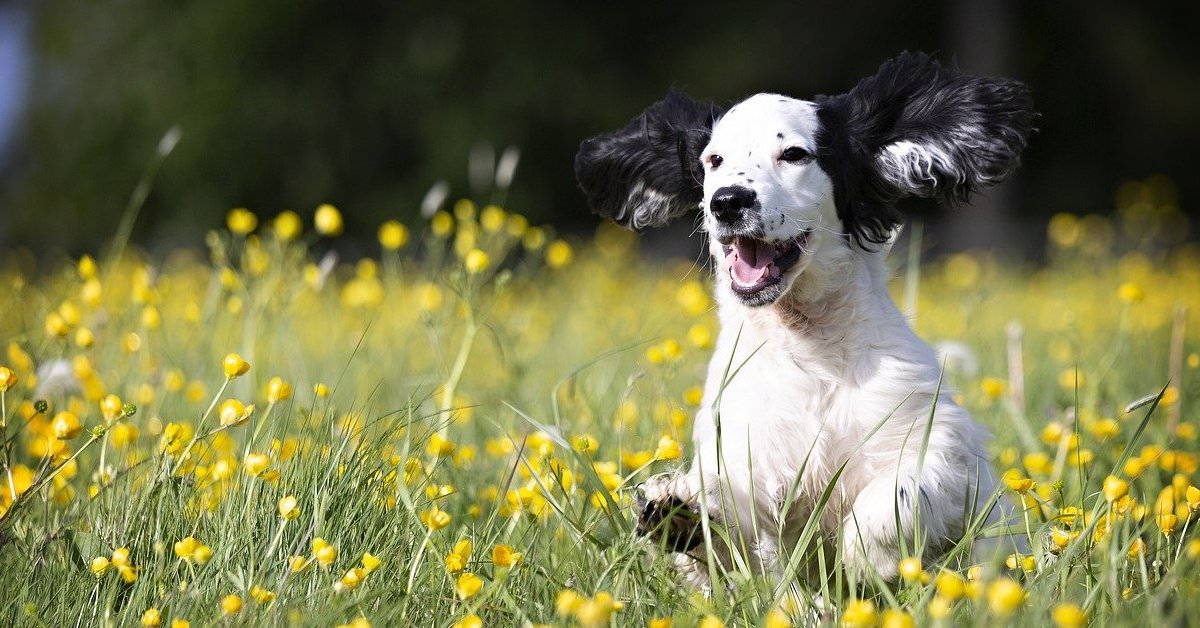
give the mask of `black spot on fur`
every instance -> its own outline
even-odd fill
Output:
[[[681,500],[673,496],[657,501],[649,501],[639,496],[636,506],[639,512],[637,530],[640,535],[655,538],[669,552],[686,552],[698,546],[702,539],[702,531],[698,513]]]
[[[852,240],[862,248],[885,242],[902,219],[894,204],[903,196],[930,196],[950,205],[965,202],[977,188],[999,181],[1017,166],[1019,154],[1024,148],[1036,118],[1029,89],[1018,81],[970,76],[944,66],[922,53],[905,53],[883,64],[875,75],[862,80],[847,94],[817,97],[819,127],[817,161],[833,182],[836,208]],[[888,145],[903,141],[934,147],[949,158],[949,164],[934,163],[918,187],[899,188],[881,169],[880,154]]]
[[[582,142],[575,160],[576,178],[594,211],[630,228],[660,226],[675,217],[695,209],[702,200],[703,170],[698,157],[710,138],[713,124],[722,111],[711,103],[695,101],[680,91],[672,89],[663,100],[649,107],[621,130],[596,136]]]
[[[782,139],[784,138],[784,134],[782,132],[778,132],[776,135],[777,139]]]

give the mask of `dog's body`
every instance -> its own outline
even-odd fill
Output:
[[[724,112],[673,92],[620,131],[585,141],[575,164],[580,182],[595,209],[633,228],[660,224],[699,205],[715,262],[721,333],[710,365],[703,403],[694,425],[695,459],[687,471],[652,478],[642,488],[640,523],[643,532],[660,534],[684,575],[704,587],[707,569],[687,553],[700,543],[699,527],[687,513],[704,512],[727,528],[733,547],[709,533],[713,554],[730,565],[736,552],[755,570],[780,577],[805,524],[832,487],[817,517],[821,544],[841,553],[843,565],[861,574],[870,569],[891,580],[904,551],[936,556],[956,542],[973,522],[997,520],[1001,509],[989,508],[997,481],[984,452],[986,433],[949,397],[934,352],[914,334],[886,291],[885,253],[901,220],[894,201],[908,195],[963,201],[978,187],[1000,181],[1015,165],[1035,118],[1026,88],[1016,82],[963,76],[921,55],[902,55],[847,94],[805,101],[759,93]],[[818,571],[815,565],[804,565],[797,576]]]

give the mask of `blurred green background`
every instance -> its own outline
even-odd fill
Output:
[[[569,232],[595,224],[574,184],[571,162],[580,139],[621,125],[675,84],[722,105],[763,90],[802,96],[843,90],[903,49],[930,51],[968,71],[1012,76],[1032,84],[1042,119],[1019,176],[969,209],[951,213],[925,208],[942,243],[1031,250],[1040,244],[1046,217],[1056,212],[1109,213],[1121,182],[1159,175],[1173,201],[1194,219],[1199,208],[1200,48],[1180,5],[948,0],[928,3],[770,2],[741,6],[725,3],[405,2],[62,0],[0,0],[0,250],[25,247],[41,255],[94,249],[113,236],[119,217],[164,132],[178,124],[183,138],[159,172],[135,231],[134,240],[152,249],[201,245],[203,230],[220,225],[229,207],[246,206],[265,218],[287,208],[308,216],[318,203],[335,203],[346,215],[349,241],[368,251],[377,225],[387,218],[415,221],[422,198],[434,181],[447,180],[451,195],[488,200],[491,191],[470,186],[467,156],[518,146],[522,160],[506,206]]]

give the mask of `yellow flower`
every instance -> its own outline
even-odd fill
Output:
[[[89,329],[85,327],[81,327],[76,330],[75,337],[75,341],[76,345],[82,348],[89,348],[93,346],[95,341],[94,333]]]
[[[1069,603],[1063,603],[1054,607],[1052,611],[1052,618],[1054,623],[1057,628],[1080,628],[1087,625],[1087,615],[1078,605]]]
[[[242,599],[236,594],[230,594],[221,599],[220,606],[224,615],[229,616],[236,615],[242,609],[243,603]]]
[[[267,397],[269,402],[276,403],[288,399],[292,396],[292,386],[279,377],[274,377],[269,380],[267,387]]]
[[[984,377],[981,381],[980,386],[983,393],[988,399],[997,399],[1005,393],[1007,389],[1007,385],[1005,381],[994,377]]]
[[[717,617],[711,614],[709,615],[705,615],[697,625],[698,628],[725,628],[726,625],[724,621]]]
[[[571,246],[566,242],[562,240],[556,240],[547,246],[544,253],[546,262],[549,267],[555,269],[560,269],[568,265],[573,261],[574,253]]]
[[[253,404],[247,406],[235,399],[230,399],[223,402],[219,408],[218,412],[221,425],[229,427],[240,425],[246,422],[250,417],[255,409]]]
[[[598,626],[610,624],[612,613],[623,609],[623,603],[616,602],[609,593],[601,591],[590,599],[583,599],[575,610],[575,615],[579,622],[585,626]]]
[[[419,516],[421,521],[432,531],[436,531],[446,527],[452,522],[452,516],[447,512],[440,509],[435,503],[430,510],[421,512]]]
[[[44,325],[45,330],[48,335],[60,337],[65,337],[70,331],[70,326],[58,312],[51,312],[46,317]]]
[[[489,257],[485,252],[479,249],[472,249],[466,253],[464,260],[464,267],[469,274],[477,274],[485,271],[488,267],[490,262]]]
[[[459,597],[464,600],[474,596],[483,588],[483,580],[473,573],[467,572],[459,576],[456,581],[456,591]]]
[[[572,589],[567,588],[560,591],[556,597],[556,613],[560,616],[566,617],[575,613],[585,599]]]
[[[184,619],[176,618],[171,620],[171,628],[190,628],[190,622]]]
[[[492,551],[492,559],[494,566],[502,568],[509,568],[520,563],[523,557],[522,553],[516,552],[512,546],[504,544],[497,544]]]
[[[344,590],[351,590],[355,589],[364,581],[367,576],[366,569],[355,567],[346,572],[335,586],[335,590],[339,591]]]
[[[291,556],[288,562],[289,570],[293,573],[298,573],[304,571],[312,563],[309,559],[303,556]]]
[[[396,220],[389,220],[381,225],[378,230],[378,239],[383,248],[390,250],[397,250],[405,246],[409,238],[409,233],[407,227],[403,224]]]
[[[898,564],[898,573],[901,578],[907,582],[914,583],[922,581],[924,576],[922,561],[919,557],[908,557],[900,560]]]
[[[482,628],[483,624],[482,619],[477,615],[472,613],[453,623],[451,628]]]
[[[598,440],[593,436],[589,434],[581,434],[571,439],[572,448],[577,452],[581,454],[588,455],[595,453],[598,449]]]
[[[454,218],[448,213],[444,211],[438,211],[431,217],[430,226],[431,231],[436,237],[443,238],[449,235],[454,230]]]
[[[1024,478],[1016,469],[1010,469],[1003,475],[1002,479],[1006,486],[1015,492],[1022,494],[1026,493],[1037,485],[1031,478]]]
[[[329,396],[331,392],[330,388],[326,384],[320,383],[314,384],[314,394],[319,398],[325,398]]]
[[[127,584],[131,584],[137,581],[140,568],[136,568],[126,565],[118,565],[116,568],[119,575],[123,582]]]
[[[1024,592],[1019,582],[1007,577],[1001,577],[989,585],[987,591],[988,606],[992,613],[999,617],[1005,617],[1011,614],[1022,606],[1024,602]]]
[[[74,413],[67,411],[63,411],[56,414],[52,423],[52,432],[55,438],[64,440],[73,438],[79,435],[82,430],[82,425],[77,417]]]
[[[455,544],[451,551],[445,558],[445,565],[448,572],[454,574],[462,571],[466,566],[472,552],[472,542],[468,539],[462,539]]]
[[[647,621],[647,628],[672,628],[673,622],[671,618],[653,618]],[[768,613],[768,616],[764,623],[765,628],[782,628],[789,627],[791,623],[779,624],[772,623],[772,615]],[[771,611],[771,613],[776,613],[779,611]]]
[[[173,547],[174,552],[178,557],[186,562],[193,562],[201,565],[205,564],[211,559],[212,551],[208,546],[202,543],[192,536],[189,536],[175,543]]]
[[[292,494],[281,498],[278,502],[278,510],[281,517],[286,520],[293,520],[298,518],[301,513],[298,505],[298,501]]]
[[[100,403],[100,408],[103,416],[109,423],[124,416],[124,406],[120,398],[115,395],[109,394],[102,399]]]
[[[426,453],[431,456],[436,456],[441,457],[453,453],[456,447],[455,443],[444,437],[441,434],[435,433],[430,438],[426,448]]]
[[[233,379],[245,374],[250,368],[250,364],[243,359],[238,353],[229,353],[224,358],[222,363],[224,372],[228,379]]]
[[[271,461],[267,455],[260,453],[253,452],[246,455],[244,459],[243,466],[247,474],[253,477],[257,477],[261,475],[270,467]]]
[[[1177,515],[1168,513],[1160,514],[1155,517],[1155,522],[1163,534],[1168,537],[1174,533],[1178,525],[1179,519]]]
[[[935,578],[935,584],[938,595],[943,597],[952,602],[961,598],[965,593],[965,583],[962,577],[958,573],[946,570],[942,570]]]
[[[364,553],[361,559],[361,564],[368,575],[381,566],[383,561],[377,557],[369,553]]]
[[[311,542],[311,548],[314,556],[319,563],[323,566],[329,566],[336,560],[338,553],[336,548],[320,537],[315,537]]]
[[[249,594],[257,603],[265,605],[275,601],[276,597],[275,593],[258,585],[254,585],[250,590]]]
[[[841,622],[842,626],[848,628],[866,628],[875,626],[877,618],[877,614],[875,606],[872,601],[868,600],[851,599],[847,603],[842,615]]]
[[[1185,489],[1185,498],[1189,508],[1192,510],[1200,510],[1200,488],[1190,485]]]
[[[679,459],[682,455],[682,445],[669,435],[663,435],[658,442],[657,447],[654,453],[654,459],[659,460],[672,460]]]
[[[339,210],[330,204],[322,204],[316,210],[314,220],[314,224],[317,232],[323,236],[335,237],[341,234],[344,228],[343,217]]]
[[[1137,538],[1132,543],[1127,553],[1127,557],[1132,560],[1136,560],[1146,552],[1146,543],[1141,538]]]
[[[702,323],[695,323],[689,329],[687,333],[688,341],[694,346],[701,349],[710,349],[713,345],[713,336],[709,327]]]
[[[90,569],[95,576],[99,577],[104,575],[110,568],[111,564],[108,558],[103,556],[99,556],[94,558],[93,558],[90,564]]]
[[[507,218],[506,213],[502,208],[495,205],[488,205],[481,210],[479,219],[480,225],[486,233],[496,233],[504,229]]]
[[[129,560],[130,550],[126,547],[120,547],[113,550],[111,557],[111,563],[115,566],[129,566]]]
[[[299,236],[303,229],[303,223],[299,215],[290,210],[285,210],[276,216],[273,222],[272,227],[276,238],[281,241],[286,242],[293,240]]]
[[[148,608],[143,614],[141,618],[141,624],[146,627],[153,628],[161,625],[161,612],[156,608]]]
[[[938,621],[943,620],[949,616],[953,608],[953,602],[939,595],[935,595],[930,601],[927,607],[927,612],[931,618]]]
[[[1072,367],[1061,371],[1058,378],[1058,382],[1061,387],[1068,391],[1073,391],[1084,386],[1085,378],[1083,373],[1076,368]]]
[[[913,628],[914,622],[912,615],[903,610],[897,609],[888,609],[882,614],[881,628]]]
[[[231,232],[243,235],[249,234],[256,229],[258,222],[257,215],[244,208],[234,208],[228,212],[226,219],[227,226]]]
[[[1145,298],[1145,290],[1138,284],[1134,282],[1123,282],[1118,289],[1118,297],[1121,302],[1129,304],[1134,304],[1142,302]]]
[[[6,366],[0,366],[0,392],[5,392],[11,389],[19,380],[19,378],[16,373]]]

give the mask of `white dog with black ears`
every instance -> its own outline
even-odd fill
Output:
[[[894,579],[902,553],[920,545],[925,558],[936,558],[962,538],[972,521],[999,521],[1005,508],[994,506],[997,479],[985,455],[986,432],[950,398],[934,351],[916,336],[888,294],[885,255],[902,219],[894,203],[904,196],[932,197],[947,203],[965,202],[975,189],[999,182],[1015,168],[1036,118],[1028,88],[1012,80],[969,76],[943,66],[924,54],[904,53],[846,93],[807,101],[774,94],[756,94],[723,112],[711,103],[699,103],[674,90],[618,131],[583,141],[575,162],[576,175],[594,210],[630,228],[653,227],[700,208],[714,261],[721,330],[708,371],[703,403],[694,423],[694,460],[688,470],[650,478],[639,490],[639,529],[673,552],[680,571],[697,586],[709,586],[702,542],[728,567],[736,548],[753,570],[777,577],[820,577],[815,563],[792,575],[785,565],[827,487],[836,480],[829,498],[817,516],[819,544],[840,552],[846,570]],[[725,528],[733,549],[716,533],[701,534],[700,512]]]

